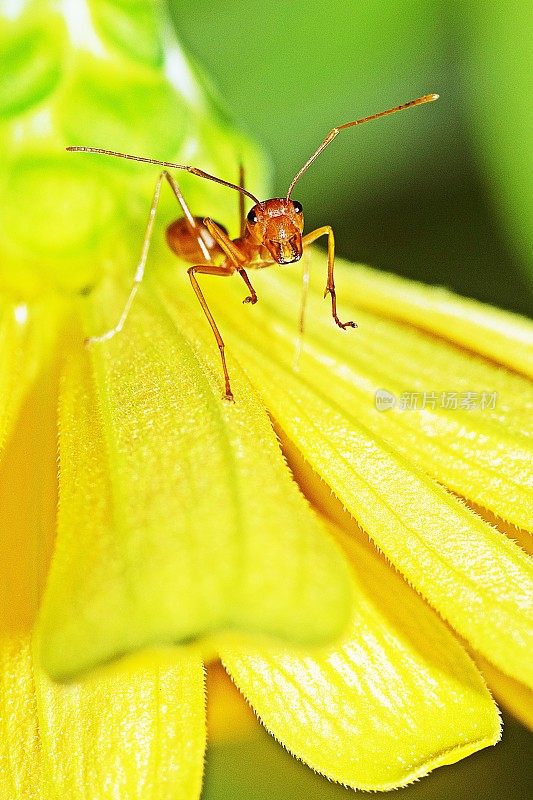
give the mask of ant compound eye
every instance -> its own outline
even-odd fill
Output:
[[[294,209],[295,212],[299,214],[302,213],[303,209],[302,204],[297,201],[293,201]]]
[[[247,219],[250,224],[256,224],[258,220],[255,211],[255,206],[251,208],[247,215]]]

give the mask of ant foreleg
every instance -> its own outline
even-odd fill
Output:
[[[234,398],[231,389],[225,356],[225,345],[215,321],[196,278],[195,273],[226,277],[232,275],[234,271],[232,267],[226,268],[226,267],[211,265],[197,265],[189,268],[188,273],[192,286],[211,327],[219,348],[224,376],[225,382],[225,396],[228,401],[233,402]]]
[[[246,297],[243,301],[244,304],[254,304],[258,301],[257,295],[244,268],[240,267],[236,268],[249,290],[250,291],[250,295]]]
[[[236,271],[238,271],[250,292],[250,295],[246,297],[243,303],[249,303],[253,305],[257,302],[257,295],[243,266],[246,261],[246,259],[236,245],[218,225],[209,218],[205,218],[204,223],[211,234],[217,243],[221,248]]]
[[[348,327],[356,328],[357,324],[351,320],[343,324],[337,316],[336,301],[336,295],[334,279],[334,235],[331,226],[323,226],[308,234],[303,237],[302,242],[303,247],[309,245],[323,235],[327,235],[328,239],[328,272],[326,288],[324,292],[324,298],[330,293],[332,306],[332,315],[335,322],[340,328],[345,329]]]

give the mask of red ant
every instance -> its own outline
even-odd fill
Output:
[[[256,304],[257,296],[244,267],[258,269],[278,264],[282,265],[299,261],[305,247],[324,235],[328,237],[328,262],[327,281],[324,296],[330,295],[333,319],[339,328],[357,327],[353,321],[341,322],[337,315],[334,276],[334,234],[329,224],[303,236],[304,222],[302,204],[291,199],[291,194],[296,183],[341,130],[438,99],[438,94],[429,94],[393,108],[333,128],[295,176],[285,197],[260,201],[244,187],[242,167],[239,185],[223,180],[194,167],[97,148],[73,146],[66,150],[103,154],[182,170],[234,189],[240,193],[240,235],[232,241],[223,227],[209,218],[203,219],[192,215],[174,178],[165,170],[161,171],[155,188],[141,254],[131,290],[119,320],[113,328],[101,335],[85,340],[89,344],[105,341],[121,331],[143,277],[163,178],[167,180],[185,216],[169,224],[166,233],[167,242],[176,255],[193,264],[188,270],[192,286],[210,324],[219,347],[225,381],[225,398],[234,401],[226,364],[223,340],[196,278],[196,273],[217,276],[229,276],[236,272],[240,274],[250,293],[243,302]],[[254,204],[245,218],[244,211],[244,196],[250,197]]]

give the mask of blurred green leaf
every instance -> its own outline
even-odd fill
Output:
[[[514,3],[510,6],[495,0],[479,0],[471,5],[471,13],[463,30],[470,53],[470,69],[465,73],[466,93],[470,99],[474,112],[471,116],[473,128],[478,136],[482,159],[493,200],[533,283],[533,106],[531,99],[533,92],[533,51],[531,37],[532,6],[528,0]]]
[[[62,50],[64,39],[64,32],[57,20],[50,19],[46,27],[33,17],[22,26],[8,24],[0,29],[0,50],[2,54],[2,70],[3,76],[0,86],[0,117],[6,119],[21,113],[33,104],[41,100],[54,89],[60,79]]]
[[[0,44],[3,59],[0,92],[0,146],[3,150],[0,177],[0,253],[0,290],[21,298],[49,291],[74,292],[92,287],[111,263],[114,274],[132,274],[142,241],[144,224],[159,171],[157,167],[98,156],[66,153],[68,145],[85,145],[196,165],[227,180],[237,181],[240,162],[247,164],[247,180],[262,189],[264,171],[256,148],[229,125],[197,77],[172,33],[164,3],[132,0],[71,0],[61,5],[48,0],[29,0],[23,3],[0,3]],[[178,180],[194,214],[208,214],[234,230],[237,223],[237,198],[225,188],[184,173]],[[176,202],[166,187],[162,192],[158,222],[169,221],[176,212]]]

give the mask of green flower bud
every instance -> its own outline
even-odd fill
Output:
[[[65,148],[70,145],[95,146],[194,165],[235,183],[241,161],[247,167],[247,183],[259,191],[262,179],[257,152],[244,138],[232,131],[197,70],[193,68],[173,38],[162,4],[71,0],[60,13],[53,2],[31,2],[12,12],[5,6],[0,17],[0,43],[5,54],[0,103],[0,143],[3,154],[3,168],[0,180],[0,289],[23,298],[47,291],[76,292],[90,289],[106,272],[133,274],[158,168],[99,156],[68,153]],[[180,173],[179,182],[194,213],[210,215],[234,231],[237,223],[237,197],[229,190]],[[173,198],[162,194],[161,218],[167,222],[180,213]]]

